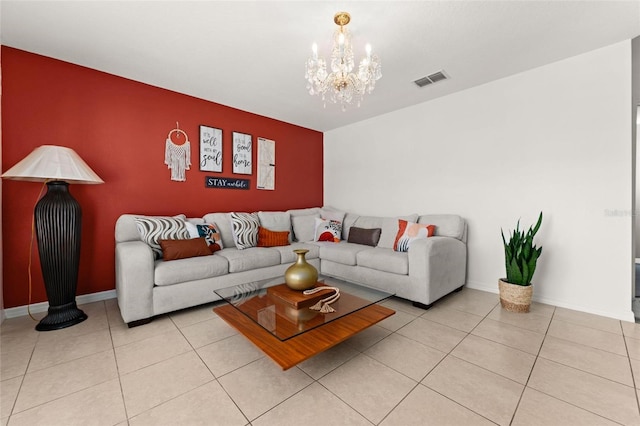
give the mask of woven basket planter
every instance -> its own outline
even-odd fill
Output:
[[[511,284],[501,279],[499,281],[499,292],[501,305],[506,311],[524,313],[529,312],[529,310],[532,298],[533,289],[533,285],[525,286]]]

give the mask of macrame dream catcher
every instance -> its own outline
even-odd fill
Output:
[[[176,128],[170,131],[167,137],[165,147],[165,163],[171,171],[171,180],[176,181],[186,181],[186,175],[185,171],[190,169],[191,162],[190,145],[187,134],[178,127],[178,122]],[[173,132],[177,133],[176,139],[180,139],[180,135],[184,135],[185,141],[183,144],[177,144],[172,141],[171,136]]]

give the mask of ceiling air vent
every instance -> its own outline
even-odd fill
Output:
[[[414,82],[417,86],[422,87],[432,84],[442,80],[448,79],[448,76],[442,70],[437,72],[436,72],[427,76],[414,81]]]

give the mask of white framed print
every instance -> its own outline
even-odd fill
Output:
[[[259,137],[257,140],[257,164],[258,162],[257,171],[257,189],[270,190],[275,190],[275,141]]]
[[[216,128],[203,125],[200,125],[200,136],[199,167],[200,171],[222,172],[222,152],[222,130]]]
[[[239,132],[233,132],[233,142],[232,146],[233,162],[233,173],[238,174],[243,174],[252,175],[252,137],[250,134],[246,134]]]

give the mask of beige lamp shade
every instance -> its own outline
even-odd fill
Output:
[[[80,184],[100,184],[104,182],[82,159],[73,149],[65,147],[49,145],[42,145],[34,150],[26,157],[0,176],[6,179],[40,182],[52,180],[57,180]]]

